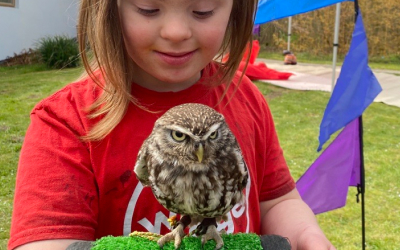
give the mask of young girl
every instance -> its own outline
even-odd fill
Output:
[[[251,182],[246,189],[246,205],[233,208],[228,221],[219,225],[218,230],[225,229],[228,233],[245,232],[254,232],[258,234],[276,234],[288,237],[294,249],[334,249],[320,229],[313,214],[298,194],[279,145],[271,114],[263,96],[248,78],[236,72],[246,45],[251,39],[254,14],[258,0],[81,0],[78,30],[80,47],[87,76],[67,86],[39,103],[31,112],[31,123],[26,135],[20,158],[17,179],[9,249],[65,249],[72,243],[78,241],[91,241],[107,235],[126,235],[133,231],[149,231],[164,234],[169,231],[167,218],[173,215],[161,206],[155,199],[149,188],[143,188],[132,172],[138,151],[143,141],[150,133],[156,119],[170,108],[183,103],[199,103],[207,105],[222,113],[239,142],[248,167]],[[228,62],[218,63],[223,54],[229,52]],[[94,56],[91,63],[86,55],[87,51]]]

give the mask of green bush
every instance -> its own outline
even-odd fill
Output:
[[[66,36],[55,36],[53,37],[45,37],[40,39],[38,43],[38,50],[40,54],[42,62],[51,68],[55,68],[59,69],[62,68],[66,68],[77,67],[79,64],[79,51],[77,42],[75,38],[70,38]]]

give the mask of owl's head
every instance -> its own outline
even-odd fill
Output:
[[[154,138],[165,156],[172,164],[184,165],[200,163],[206,164],[216,160],[217,155],[220,154],[235,141],[235,139],[228,127],[222,114],[209,107],[204,105],[191,103],[177,106],[169,110],[161,117],[157,120],[153,132]]]

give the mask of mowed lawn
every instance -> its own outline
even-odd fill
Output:
[[[380,103],[373,103],[364,114],[364,149],[366,172],[366,227],[367,249],[400,249],[400,109]],[[29,114],[34,105],[40,100],[54,92],[75,79],[80,75],[81,69],[47,70],[39,65],[8,68],[0,68],[0,249],[6,249],[9,233],[16,174],[19,154],[26,130],[29,124]],[[313,91],[297,91],[280,88],[265,83],[255,82],[268,101],[274,117],[281,144],[284,150],[287,161],[293,176],[297,180],[319,155],[317,152],[319,127],[325,107],[330,97],[329,93]],[[356,201],[356,189],[350,187],[347,204],[344,208],[318,215],[318,220],[328,237],[338,249],[361,249],[361,206]]]

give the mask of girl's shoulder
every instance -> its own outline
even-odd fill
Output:
[[[98,97],[100,93],[100,88],[88,77],[84,78],[68,84],[54,93],[40,101],[35,107],[34,109],[51,108],[64,108],[68,106],[74,106],[80,108],[89,107]]]
[[[91,121],[88,117],[89,108],[98,97],[100,93],[100,88],[88,77],[83,79],[66,85],[66,86],[40,101],[31,111],[31,115],[50,124],[53,123],[62,124],[67,127],[76,131],[83,136],[91,125]]]
[[[257,96],[257,98],[259,98],[263,99],[263,97],[257,86],[244,74],[238,69],[235,74],[230,84],[229,90],[228,91],[228,95],[231,94],[235,94],[236,90],[243,91],[244,91],[244,94]],[[212,77],[217,73],[221,66],[217,63],[216,62],[212,62],[205,68],[209,70],[208,71],[206,77]],[[222,88],[224,88],[223,85]]]
[[[264,96],[260,90],[255,83],[251,80],[244,74],[240,71],[237,71],[235,76],[232,82],[233,88],[232,87],[230,88],[234,89],[233,94],[237,94],[235,93],[238,92],[243,96],[240,98],[251,99],[257,103],[257,104],[264,103],[266,104],[266,100]],[[237,89],[236,91],[234,90]]]

